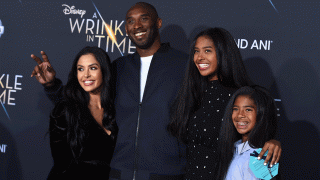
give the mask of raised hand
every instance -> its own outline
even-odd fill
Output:
[[[51,65],[48,59],[48,56],[44,53],[46,52],[41,51],[41,53],[43,61],[38,57],[32,54],[31,53],[31,58],[32,58],[39,64],[37,65],[36,65],[31,75],[31,77],[35,76],[38,82],[42,84],[43,86],[47,87],[52,86],[55,79],[56,72],[55,71]]]

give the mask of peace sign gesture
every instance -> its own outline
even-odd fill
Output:
[[[55,79],[56,72],[55,71],[52,67],[48,59],[48,56],[44,53],[46,52],[41,51],[41,53],[43,61],[38,57],[32,54],[31,53],[31,58],[32,58],[39,64],[37,65],[36,65],[31,75],[31,77],[35,76],[39,83],[46,87],[52,86]]]

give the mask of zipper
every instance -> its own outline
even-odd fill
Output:
[[[140,101],[139,106],[138,117],[136,131],[135,145],[134,160],[134,167],[133,180],[136,180],[136,173],[138,169],[138,150],[137,152],[138,144],[138,137],[139,133],[140,117],[142,104]]]

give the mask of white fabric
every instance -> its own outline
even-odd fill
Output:
[[[141,63],[140,80],[140,102],[142,102],[145,86],[147,79],[147,77],[149,69],[152,59],[153,55],[152,56],[142,57],[141,58]]]

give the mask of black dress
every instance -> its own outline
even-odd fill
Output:
[[[62,103],[58,103],[52,112],[50,118],[50,143],[52,156],[54,161],[54,165],[49,174],[48,179],[108,179],[109,175],[110,167],[109,165],[112,157],[115,144],[115,142],[96,121],[90,113],[90,120],[85,129],[85,133],[86,135],[83,146],[83,150],[80,156],[76,161],[74,158],[70,146],[67,142],[67,131],[66,133],[67,126],[65,112],[65,107]]]
[[[189,180],[208,179],[214,179],[214,170],[217,158],[217,151],[218,139],[220,131],[221,124],[223,120],[224,111],[228,102],[234,91],[234,89],[228,89],[224,87],[220,84],[218,80],[210,82],[205,92],[200,109],[195,112],[190,118],[188,123],[187,134],[187,155],[186,174],[185,179]]]

